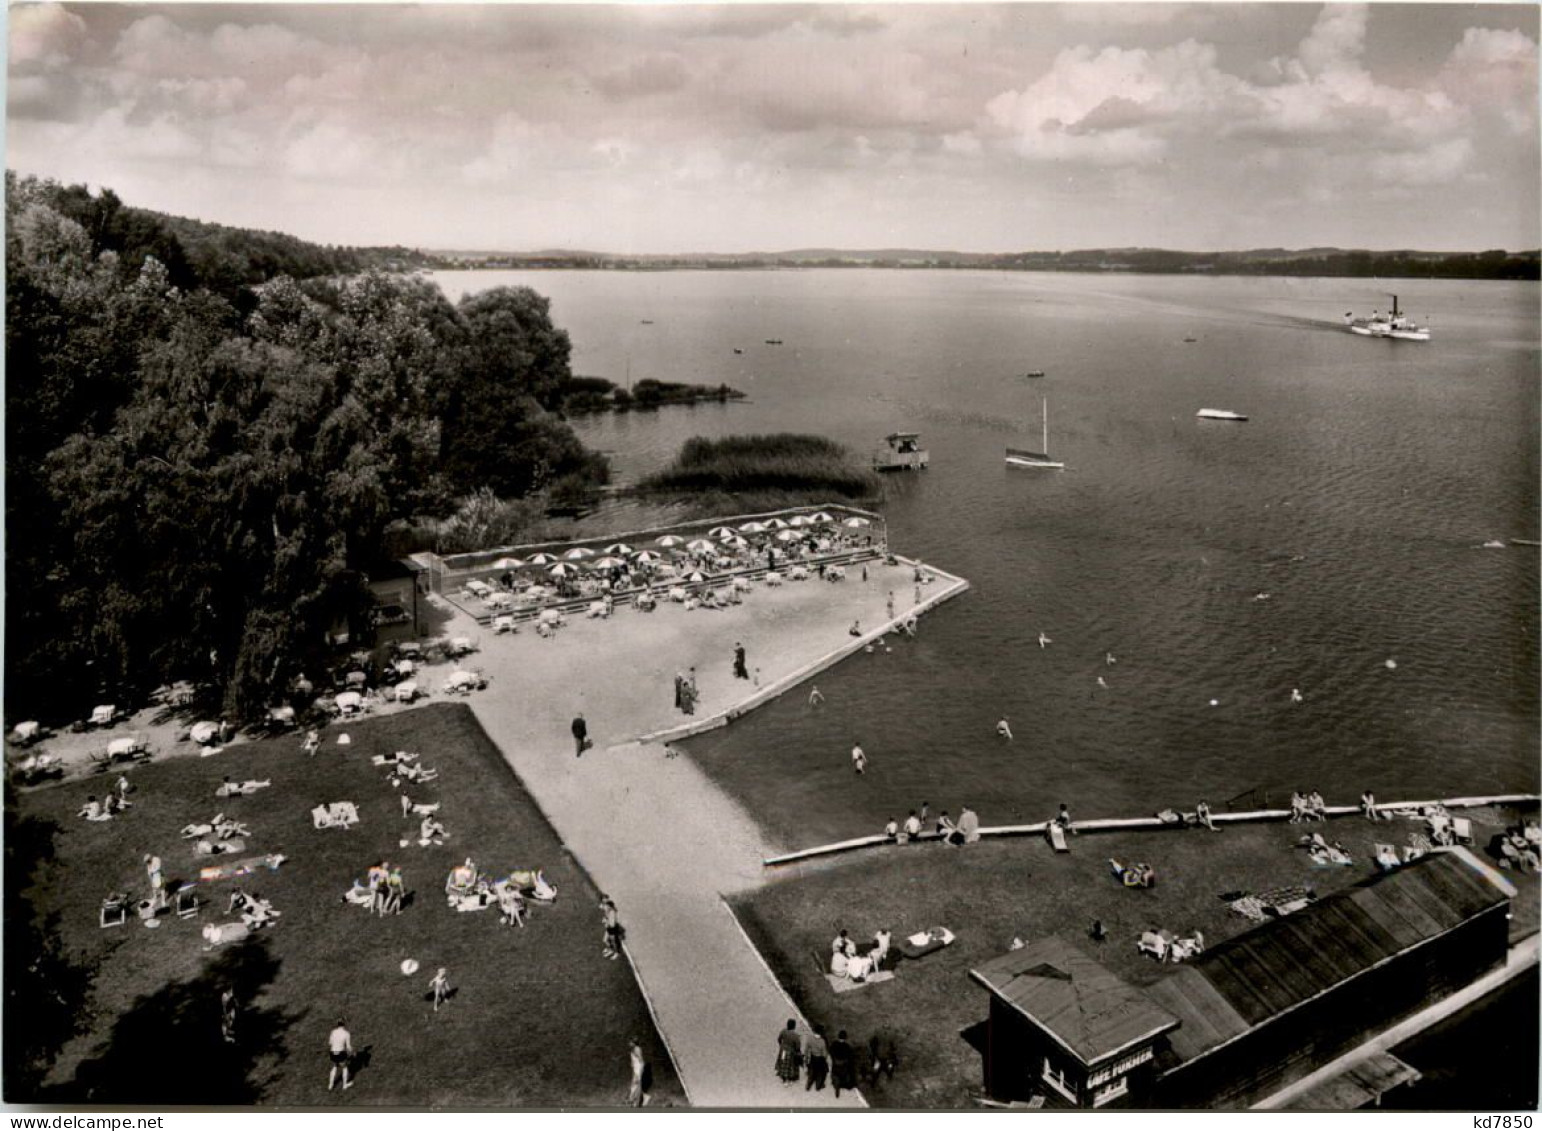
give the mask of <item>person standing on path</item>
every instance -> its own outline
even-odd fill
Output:
[[[590,744],[587,735],[587,724],[581,711],[573,720],[571,726],[571,731],[575,741],[575,756],[580,757]]]
[[[895,615],[895,604],[893,591],[888,591],[887,604],[887,611],[888,617],[892,620]]]
[[[746,663],[746,653],[742,643],[735,642],[734,651],[733,674],[736,679],[748,679],[749,675]]]
[[[835,1040],[829,1046],[831,1080],[834,1096],[838,1098],[843,1088],[852,1091],[856,1090],[857,1056],[855,1047],[848,1041],[846,1030],[840,1030]]]
[[[340,1069],[344,1091],[352,1085],[349,1075],[349,1067],[353,1051],[350,1033],[343,1018],[339,1018],[334,1028],[328,1036],[328,1045],[331,1064],[328,1089],[330,1092],[335,1087]]]
[[[820,1028],[815,1028],[812,1033],[807,1035],[804,1042],[803,1056],[808,1068],[808,1073],[805,1090],[823,1090],[828,1073],[828,1049]]]
[[[855,773],[859,775],[864,774],[867,763],[867,758],[864,751],[859,744],[854,744],[851,753],[851,757]]]
[[[685,678],[682,672],[676,671],[674,678],[674,705],[676,710],[683,710],[684,706],[684,692]]]
[[[440,967],[429,983],[433,998],[433,1011],[437,1013],[442,1003],[446,1001],[449,995],[449,987],[446,968]]]
[[[797,1031],[796,1019],[789,1019],[784,1029],[777,1034],[777,1055],[775,1065],[775,1070],[778,1076],[785,1083],[795,1083],[800,1077],[802,1041]]]
[[[629,1041],[629,1056],[631,1075],[627,1104],[632,1107],[645,1107],[651,1102],[651,1066],[644,1055],[639,1040],[634,1037]]]

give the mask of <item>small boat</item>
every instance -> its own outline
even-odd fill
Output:
[[[1047,397],[1042,401],[1042,430],[1041,451],[1019,448],[1006,448],[1005,460],[1008,466],[1045,469],[1062,469],[1066,466],[1063,462],[1054,460],[1048,455],[1047,408]]]
[[[1026,373],[1026,378],[1033,379],[1042,378],[1046,376],[1045,370],[1033,370]]]
[[[642,319],[641,322],[642,325],[650,325],[654,324],[653,320],[647,319]]]
[[[765,344],[772,345],[779,345],[783,344],[782,339],[765,339]]]
[[[1200,409],[1195,415],[1200,419],[1240,422],[1245,422],[1249,419],[1246,415],[1226,410],[1212,409]]]
[[[732,352],[737,355],[742,355],[744,351],[742,348],[735,347]]]
[[[918,433],[897,433],[889,434],[885,439],[885,447],[880,448],[873,457],[872,466],[875,471],[908,470],[926,469],[929,461],[929,452],[920,446]]]
[[[1352,311],[1345,314],[1346,328],[1357,335],[1411,341],[1429,341],[1431,336],[1429,328],[1419,326],[1399,311],[1397,294],[1392,294],[1392,310],[1386,316],[1375,310],[1370,319],[1355,319]]]
[[[1185,336],[1182,342],[1191,344],[1197,342],[1197,338],[1193,336]]]

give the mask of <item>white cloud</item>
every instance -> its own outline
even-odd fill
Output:
[[[1382,183],[1405,186],[1425,186],[1447,184],[1460,178],[1466,171],[1473,154],[1473,143],[1465,137],[1459,137],[1424,149],[1402,153],[1378,155],[1372,159],[1371,168],[1374,176]]]
[[[54,3],[12,5],[9,12],[10,26],[10,62],[13,67],[53,70],[65,66],[87,36],[87,25],[81,17]]]

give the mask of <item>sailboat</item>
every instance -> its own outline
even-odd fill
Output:
[[[1065,463],[1051,459],[1047,452],[1048,446],[1047,413],[1047,397],[1042,401],[1042,438],[1040,451],[1008,447],[1005,454],[1006,463],[1010,466],[1050,469],[1064,469]]]

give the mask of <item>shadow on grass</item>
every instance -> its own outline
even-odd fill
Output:
[[[4,1005],[4,1097],[7,1102],[38,1102],[48,1099],[42,1082],[64,1044],[80,1031],[82,1013],[95,971],[69,962],[59,942],[59,911],[40,915],[26,897],[33,883],[46,883],[59,827],[52,821],[17,814],[13,806],[14,794],[8,794],[5,814],[4,863],[5,872]]]
[[[116,1023],[106,1040],[81,1064],[73,1083],[59,1090],[71,1099],[96,1103],[219,1105],[251,1105],[262,1099],[267,1080],[264,1073],[285,1056],[286,1033],[304,1014],[262,1008],[255,1004],[262,991],[273,982],[281,963],[270,954],[267,938],[259,938],[217,954],[195,979],[170,985],[137,1000]],[[220,998],[227,986],[234,991],[238,1009],[233,1042],[222,1038]]]

